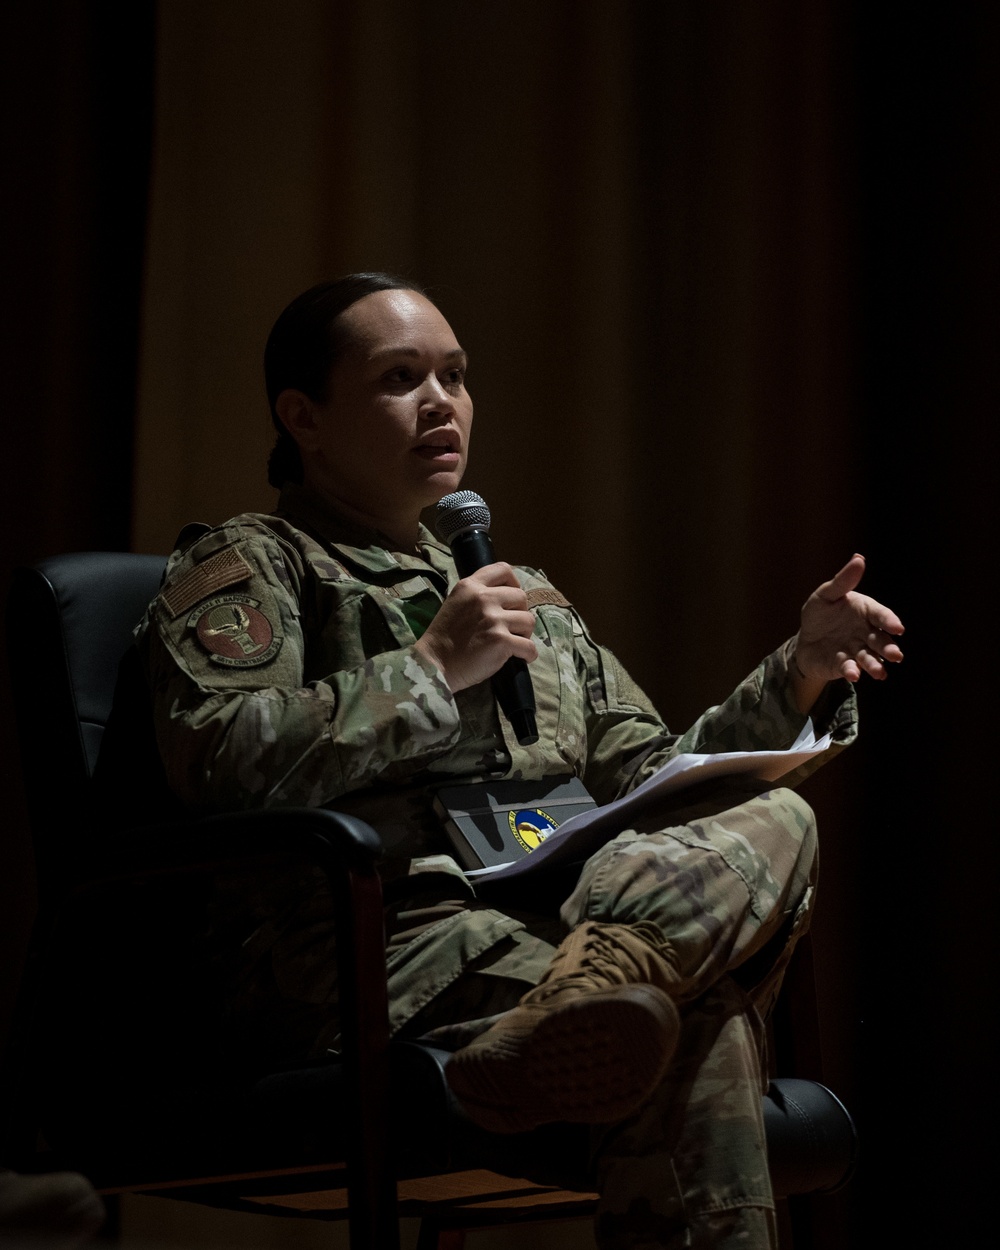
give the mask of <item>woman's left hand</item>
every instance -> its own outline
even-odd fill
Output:
[[[903,654],[895,639],[903,634],[904,626],[896,614],[877,601],[856,591],[865,570],[865,558],[857,553],[834,577],[817,588],[802,607],[800,630],[795,639],[792,678],[799,710],[807,711],[828,682],[840,678],[856,683],[864,672],[877,680],[885,680],[887,663],[901,663]]]

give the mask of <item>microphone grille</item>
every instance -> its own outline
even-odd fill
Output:
[[[436,527],[440,536],[450,542],[451,537],[461,530],[474,526],[489,531],[491,518],[489,509],[482,497],[472,490],[459,490],[441,498],[436,507]]]

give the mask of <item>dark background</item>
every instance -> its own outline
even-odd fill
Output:
[[[862,744],[807,784],[826,841],[816,934],[827,1081],[849,1102],[863,1130],[864,1156],[856,1184],[828,1201],[830,1246],[970,1242],[985,1212],[996,1081],[994,1050],[996,824],[990,794],[997,376],[996,6],[975,3],[919,10],[878,4],[609,4],[629,60],[613,99],[602,94],[588,4],[462,5],[399,2],[386,10],[421,38],[413,52],[424,165],[431,164],[442,116],[464,137],[450,180],[466,197],[419,216],[405,260],[487,359],[474,389],[512,422],[479,443],[488,488],[511,544],[500,554],[547,568],[680,729],[792,629],[798,603],[856,549],[869,557],[869,591],[897,610],[908,627],[905,665],[862,693]],[[144,531],[134,490],[143,409],[136,397],[150,280],[147,209],[156,145],[163,12],[148,2],[109,7],[68,2],[6,5],[3,21],[4,386],[3,587],[13,567],[63,550],[130,547]],[[5,684],[1,1008],[8,1019],[32,912],[30,856]],[[609,247],[624,259],[619,298],[608,310],[629,346],[581,345],[614,284],[600,283],[585,173],[606,115],[625,193]],[[504,163],[476,135],[515,130],[523,217],[542,224],[524,243],[516,290],[504,285],[505,218],[484,216]],[[515,512],[509,466],[530,458],[533,474],[558,466],[574,484],[560,525],[539,526],[540,507]],[[535,88],[500,98],[506,51],[537,70]],[[627,489],[604,489],[586,477],[614,443]],[[286,291],[359,265],[340,243],[321,256],[324,268]],[[329,100],[331,130],[355,124],[337,82]],[[510,364],[521,335],[542,343],[543,363]],[[392,267],[401,253],[392,239],[365,267]],[[432,117],[422,88],[452,96]],[[602,425],[603,394],[622,402]],[[615,542],[601,549],[594,513]]]

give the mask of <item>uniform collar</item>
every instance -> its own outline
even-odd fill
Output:
[[[376,529],[362,525],[343,516],[319,493],[304,485],[287,483],[281,490],[275,514],[305,530],[336,551],[345,562],[372,573],[412,569],[423,571],[429,566],[446,577],[454,575],[454,567],[449,547],[422,524],[418,527],[418,545],[420,555],[392,550],[389,539]]]

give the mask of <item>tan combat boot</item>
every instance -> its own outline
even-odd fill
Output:
[[[452,1056],[446,1068],[448,1083],[472,1119],[486,1129],[501,1133],[522,1132],[548,1122],[608,1123],[618,1121],[638,1107],[660,1083],[675,1048],[679,1029],[678,1011],[665,990],[677,981],[656,929],[640,924],[634,926],[588,921],[571,932],[561,945],[540,983],[488,1030]]]

